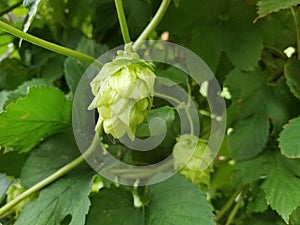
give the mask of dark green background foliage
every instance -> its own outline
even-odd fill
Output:
[[[280,225],[285,224],[300,225],[300,28],[300,0],[173,0],[161,22],[148,38],[160,39],[163,32],[169,32],[168,40],[188,48],[200,56],[208,65],[214,73],[222,87],[228,89],[231,97],[226,98],[228,132],[218,155],[208,170],[204,172],[196,171],[197,183],[179,174],[162,183],[151,186],[136,188],[120,186],[116,187],[113,183],[103,180],[104,187],[99,190],[99,176],[84,163],[71,172],[41,190],[28,200],[5,215],[0,215],[0,222],[4,225],[57,225],[61,224],[80,225],[171,225],[224,225]],[[5,32],[0,28],[0,207],[6,204],[7,196],[13,193],[12,185],[28,189],[80,155],[73,136],[71,118],[73,97],[80,79],[89,64],[79,59],[64,56],[31,44]],[[87,54],[96,58],[110,49],[123,44],[118,18],[113,0],[4,0],[0,0],[0,13],[2,21],[40,38]],[[169,131],[164,143],[147,155],[134,153],[105,135],[103,141],[111,146],[107,150],[125,162],[142,165],[160,160],[170,154],[179,134],[179,118],[174,109],[159,99],[154,99],[155,109],[150,110],[149,117],[157,115],[167,122]],[[187,90],[191,88],[191,97],[199,108],[201,128],[201,138],[207,140],[210,129],[209,106],[199,91],[200,87],[179,71],[171,67],[157,66],[157,75],[171,79]],[[131,39],[135,40],[151,20],[160,4],[160,0],[123,0],[124,7]],[[149,136],[148,123],[142,123],[137,130],[137,137]],[[283,51],[292,46],[295,51],[291,56]]]

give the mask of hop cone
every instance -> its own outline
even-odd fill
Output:
[[[132,51],[131,45],[125,45],[125,51],[118,51],[117,56],[113,61],[104,65],[98,75],[92,80],[91,84],[92,92],[95,97],[88,108],[89,110],[97,108],[99,114],[99,118],[95,129],[98,133],[103,128],[106,134],[112,134],[115,138],[119,138],[126,134],[133,140],[137,125],[141,123],[147,119],[147,111],[152,105],[152,101],[154,90],[154,83],[156,75],[154,74],[152,65],[144,60],[140,59],[138,55]]]
[[[209,186],[210,180],[210,174],[212,171],[212,166],[210,166],[204,170],[201,169],[201,166],[206,159],[203,157],[207,147],[206,143],[202,140],[192,135],[184,134],[178,138],[176,143],[173,149],[174,163],[174,167],[177,168],[182,167],[180,173],[193,182],[193,183],[198,185],[203,188]],[[192,154],[191,158],[190,158],[182,168],[184,161]]]

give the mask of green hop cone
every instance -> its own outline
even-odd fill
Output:
[[[173,149],[174,165],[175,169],[180,169],[180,173],[197,185],[204,189],[209,186],[210,182],[210,175],[213,170],[212,164],[204,170],[201,168],[203,165],[207,165],[206,161],[210,160],[204,157],[213,157],[209,154],[205,154],[207,150],[207,146],[205,141],[196,137],[196,136],[188,134],[184,134],[178,138],[176,143]],[[187,159],[191,154],[191,156],[187,161]]]
[[[90,110],[97,108],[99,114],[99,118],[95,129],[99,134],[103,128],[106,134],[112,134],[115,138],[119,138],[126,134],[132,139],[134,139],[137,125],[147,120],[147,112],[152,107],[152,103],[154,91],[154,84],[156,75],[153,73],[154,69],[152,65],[139,57],[137,53],[134,53],[130,44],[125,46],[125,51],[118,51],[117,56],[113,61],[105,64],[96,77],[92,80],[91,84],[92,92],[95,97],[88,108]]]

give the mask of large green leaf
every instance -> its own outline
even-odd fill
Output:
[[[283,0],[285,1],[279,0],[260,0],[257,4],[258,8],[258,12],[259,18],[263,17],[273,12],[276,12],[282,9],[286,9],[296,5],[299,4],[300,4],[300,0]]]
[[[90,193],[92,185],[92,176],[90,172],[86,170],[78,171],[78,170],[73,173],[59,180],[50,186],[41,191],[37,200],[27,203],[19,218],[14,225],[54,225],[61,224],[65,221],[69,221],[69,223],[64,223],[71,225],[85,225],[85,218],[90,206],[90,201],[88,197]]]
[[[229,138],[229,142],[234,159],[239,160],[249,159],[261,152],[265,146],[269,135],[269,122],[276,132],[280,131],[282,126],[290,119],[288,118],[295,116],[299,112],[299,108],[297,106],[297,101],[291,94],[284,81],[279,81],[278,83],[270,85],[267,80],[267,76],[264,72],[257,69],[251,72],[243,72],[235,68],[226,78],[225,85],[229,87],[229,90],[232,95],[232,104],[228,109],[228,114],[229,126],[233,126],[233,131]]]
[[[279,142],[279,146],[281,149],[282,154],[290,158],[300,158],[300,117],[297,117],[289,122],[289,124],[285,126],[283,131],[280,134],[280,136],[278,140]]]
[[[284,160],[283,157],[278,154],[276,154],[270,164],[268,169],[266,181],[262,185],[262,187],[265,192],[267,201],[271,208],[277,211],[280,216],[287,222],[289,221],[289,217],[293,212],[296,208],[300,206],[300,194],[299,196],[300,185],[299,170],[297,174],[293,173],[290,167],[295,166],[288,161],[289,160]],[[300,160],[297,160],[298,165],[299,164]]]
[[[64,95],[60,90],[53,87],[32,87],[24,98],[20,98],[17,102],[9,105],[4,112],[0,113],[0,146],[5,147],[7,151],[12,150],[20,152],[26,152],[30,150],[40,142],[47,137],[64,129],[70,125],[71,117],[71,102],[66,99]]]
[[[138,225],[143,224],[144,219],[143,217],[143,213],[142,209],[135,208],[133,204],[133,200],[132,193],[121,188],[111,187],[113,188],[100,190],[100,192],[96,195],[91,198],[92,205],[89,213],[88,213],[86,225],[128,225],[126,224],[134,225]]]
[[[212,207],[207,203],[205,194],[196,186],[183,178],[185,177],[177,175],[162,183],[157,184],[149,187],[149,203],[147,208],[146,206],[146,224],[149,225],[168,225],[170,224],[179,225],[183,224],[188,225],[202,224],[209,225],[215,225],[214,216],[212,212]]]
[[[300,71],[300,61],[296,59],[293,59],[291,62],[287,63],[284,69],[287,85],[288,85],[291,91],[294,95],[296,97],[299,99],[300,99],[300,81],[299,77]]]
[[[238,163],[234,172],[235,182],[241,184],[249,183],[259,179],[263,180],[261,188],[264,190],[266,202],[288,223],[289,217],[298,206],[300,206],[300,197],[299,193],[300,187],[300,168],[299,159],[288,159],[280,155],[277,149],[272,149],[272,152],[261,155],[256,158],[246,161]]]
[[[198,54],[210,67],[215,72],[222,52],[225,51],[233,64],[242,69],[250,70],[257,64],[262,46],[262,39],[260,33],[260,26],[252,24],[255,17],[255,7],[248,5],[246,1],[236,0],[229,1],[217,0],[213,1],[201,0],[192,0],[188,1],[181,1],[178,7],[171,5],[163,21],[159,28],[163,31],[169,31],[171,37],[175,36],[185,45]]]
[[[184,179],[184,177],[180,175],[176,175],[165,182],[148,187],[148,204],[142,208],[134,208],[133,199],[131,193],[121,188],[118,189],[114,188],[110,190],[103,190],[97,195],[92,198],[92,206],[87,218],[87,225],[108,225],[106,224],[115,225],[126,224],[137,225],[141,224],[150,225],[167,225],[171,224],[178,225],[190,225],[201,224],[210,225],[215,224],[212,209],[206,201],[204,193],[196,186]]]
[[[44,179],[74,159],[80,153],[78,149],[72,133],[69,128],[67,131],[60,133],[49,138],[44,142],[38,146],[31,152],[30,156],[27,160],[22,169],[21,176],[20,175],[22,187],[28,188],[32,186],[40,181]]]

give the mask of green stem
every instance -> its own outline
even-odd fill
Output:
[[[234,193],[229,199],[226,203],[221,209],[218,213],[216,217],[216,221],[219,221],[232,206],[234,204],[235,200],[239,194],[241,194],[242,191],[244,187],[240,187],[242,188],[237,189]]]
[[[0,21],[0,29],[4,30],[4,31],[22,39],[23,39],[31,43],[39,46],[49,50],[66,56],[73,57],[91,64],[96,60],[92,57],[86,54],[55,44],[41,39],[34,36],[21,31],[17,29],[12,26]]]
[[[3,10],[3,11],[0,12],[0,16],[2,16],[7,13],[20,6],[23,2],[23,0],[22,0],[20,1],[19,1]]]
[[[225,224],[226,225],[230,225],[232,222],[239,209],[242,202],[242,196],[240,196],[240,198],[236,204],[235,205],[228,218]]]
[[[126,44],[131,42],[131,39],[129,33],[128,28],[124,11],[124,9],[123,5],[122,0],[115,0],[115,4],[119,21],[122,35],[123,37],[124,43]]]
[[[30,188],[15,198],[11,201],[7,203],[1,208],[0,209],[0,217],[5,214],[16,205],[23,200],[35,193],[56,180],[69,172],[80,164],[85,161],[85,158],[89,157],[99,145],[100,141],[100,140],[97,134],[96,134],[91,144],[83,154],[74,160],[57,171],[51,175],[35,185]]]
[[[298,18],[297,14],[294,8],[292,6],[291,8],[291,12],[294,20],[296,32],[297,44],[297,48],[298,58],[300,61],[300,29],[299,25]]]
[[[162,2],[158,10],[155,15],[151,21],[134,43],[133,48],[135,50],[137,50],[141,44],[142,41],[146,40],[146,39],[153,31],[157,26],[162,19],[167,10],[171,0],[162,0]]]

